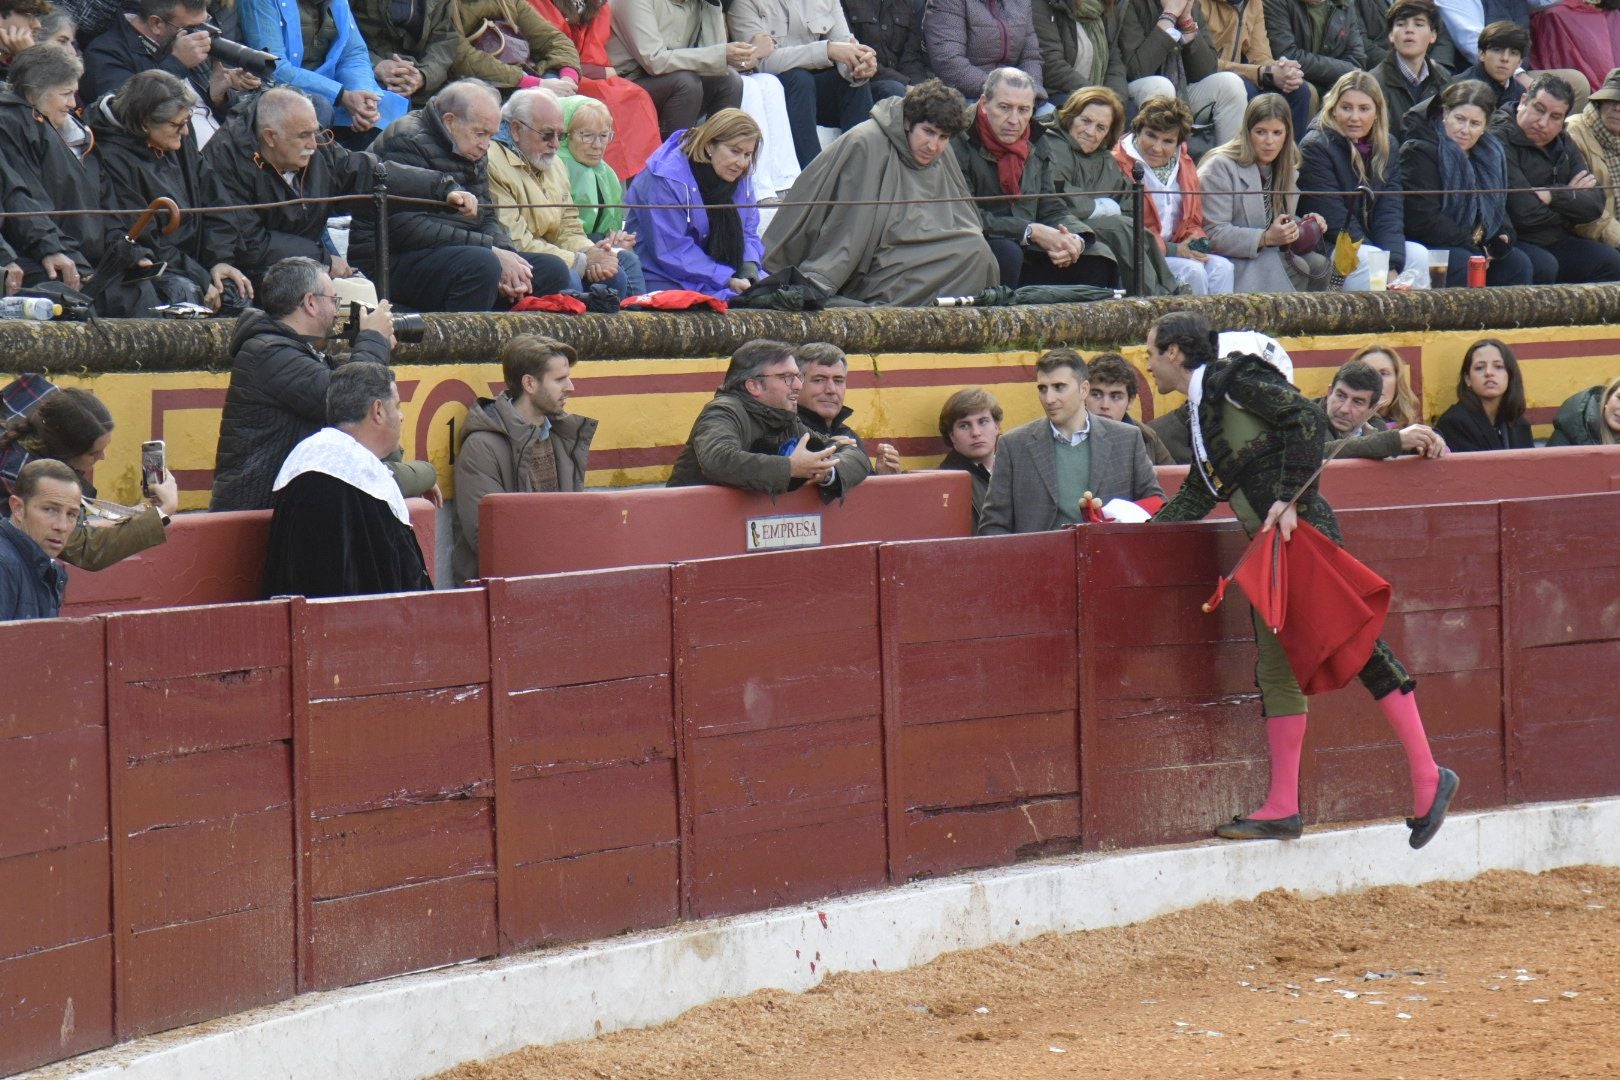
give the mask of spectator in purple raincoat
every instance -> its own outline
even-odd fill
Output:
[[[748,290],[759,276],[763,250],[750,175],[761,136],[756,122],[739,109],[721,109],[698,127],[672,133],[628,187],[625,201],[631,205],[626,226],[637,238],[648,290],[674,289],[691,290],[729,300]],[[679,205],[683,209],[639,209],[645,205]]]

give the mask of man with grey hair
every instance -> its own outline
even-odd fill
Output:
[[[325,399],[328,425],[297,444],[277,474],[264,577],[265,595],[344,596],[427,590],[432,588],[405,502],[382,459],[399,445],[403,420],[397,385],[387,365],[364,361],[348,363],[333,375]]]
[[[756,339],[744,343],[734,352],[721,388],[699,414],[667,484],[671,487],[712,484],[776,494],[794,490],[808,482],[819,485],[823,502],[842,496],[870,472],[870,463],[859,446],[822,439],[808,430],[796,410],[803,379],[792,347],[779,341]]]
[[[625,299],[630,293],[617,256],[607,239],[593,243],[585,233],[572,198],[569,172],[557,155],[565,129],[563,108],[547,88],[526,88],[515,92],[502,108],[503,127],[490,148],[488,158],[489,190],[498,204],[497,216],[519,251],[553,255],[569,265],[570,289],[581,290],[594,283],[605,283]]]
[[[499,93],[481,80],[463,79],[446,85],[423,109],[398,119],[370,148],[382,162],[404,164],[449,174],[460,188],[473,194],[479,201],[477,216],[470,222],[451,209],[398,203],[389,215],[391,296],[399,303],[426,311],[487,311],[507,308],[524,296],[556,293],[569,287],[569,265],[555,255],[521,252],[489,203],[488,153],[501,124]],[[349,261],[375,278],[377,250],[375,222],[357,215],[351,234]]]
[[[202,176],[207,202],[212,205],[256,205],[369,193],[379,177],[376,156],[324,140],[313,102],[301,90],[278,86],[243,104],[205,149]],[[303,256],[330,266],[333,277],[346,277],[352,272],[346,261],[332,250],[325,238],[327,216],[335,210],[329,203],[302,203],[208,215],[206,225],[210,246],[258,284],[270,267],[286,257]],[[386,181],[389,193],[412,198],[441,200],[469,221],[477,218],[479,200],[444,172],[397,164],[387,168]]]
[[[1021,193],[1032,197],[1013,201],[987,201],[976,204],[986,239],[1000,266],[1000,284],[1015,288],[1022,284],[1086,284],[1113,287],[1119,278],[1114,255],[1075,214],[1069,201],[1057,198],[1048,155],[1033,152],[1040,136],[1031,128],[1038,93],[1033,79],[1022,70],[1003,66],[988,73],[970,125],[953,139],[953,149],[972,196],[995,197]]]

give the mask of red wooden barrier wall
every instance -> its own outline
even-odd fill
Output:
[[[178,515],[171,520],[165,543],[98,571],[71,570],[62,614],[72,616],[173,607],[253,601],[262,598],[263,567],[271,512],[265,511]],[[432,576],[435,557],[435,509],[424,499],[407,500],[413,527]]]
[[[295,993],[293,784],[288,607],[286,601],[178,609],[116,616],[107,619],[109,728],[119,1038],[123,1040],[283,999]]]
[[[674,623],[684,805],[682,864],[686,915],[704,917],[753,910],[880,885],[887,877],[875,545],[852,545],[678,564],[674,569]]]
[[[1383,636],[1418,683],[1418,701],[1436,760],[1467,778],[1455,806],[1460,810],[1499,805],[1505,802],[1499,504],[1475,503],[1421,508],[1354,510],[1338,514],[1348,550],[1396,586]],[[1410,783],[1403,751],[1370,695],[1358,680],[1340,690],[1313,699],[1302,785],[1302,809],[1310,821],[1339,821],[1410,815]]]
[[[820,514],[824,545],[971,535],[971,478],[960,472],[925,472],[898,476],[873,476],[852,490],[842,503],[821,504],[818,492],[808,486],[777,497],[723,487],[699,486],[674,489],[603,489],[580,493],[492,495],[479,503],[479,573],[488,578],[672,562],[744,554],[748,520],[768,516]]]
[[[1620,495],[1616,494],[1530,500],[1502,505],[1502,542],[1508,639],[1506,704],[1509,736],[1509,796],[1515,800],[1572,798],[1620,793],[1620,700],[1615,691],[1620,667]]]
[[[1074,530],[1023,536],[883,545],[879,554],[891,881],[899,882],[967,867],[1008,864],[1022,858],[1077,848],[1080,843],[1079,754],[1076,710]]]
[[[110,906],[104,632],[99,619],[0,624],[0,655],[7,657],[8,676],[0,700],[0,1075],[87,1051],[113,1043],[113,949]]]
[[[549,942],[605,936],[674,922],[679,916],[679,829],[669,567],[649,567],[489,582],[490,610],[498,853],[502,952]]]
[[[293,708],[299,758],[302,895],[301,985],[308,989],[332,988],[497,952],[488,614],[482,589],[342,600],[292,601],[295,685]]]

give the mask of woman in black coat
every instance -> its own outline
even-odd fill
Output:
[[[1534,267],[1527,255],[1515,246],[1515,234],[1507,209],[1506,152],[1499,139],[1487,130],[1496,95],[1490,87],[1473,79],[1452,83],[1432,100],[1426,114],[1413,110],[1400,156],[1404,189],[1413,192],[1446,191],[1446,195],[1416,194],[1406,196],[1406,235],[1429,248],[1449,250],[1446,287],[1466,286],[1469,258],[1488,255],[1487,285],[1531,285]]]
[[[11,63],[9,86],[0,90],[0,153],[11,179],[4,194],[4,209],[22,216],[6,218],[3,227],[4,240],[14,249],[23,284],[32,285],[43,280],[59,280],[77,290],[101,256],[104,218],[86,216],[46,217],[41,212],[99,209],[103,195],[98,156],[88,129],[73,114],[75,94],[83,69],[79,59],[58,45],[40,45],[21,51]]]
[[[197,95],[184,81],[156,68],[134,75],[121,89],[96,101],[88,110],[102,160],[105,205],[110,209],[130,209],[128,218],[110,218],[112,230],[125,230],[151,201],[162,196],[174,200],[182,210],[207,203],[202,194],[201,158],[187,134]],[[240,305],[252,297],[252,286],[246,276],[228,262],[216,261],[206,247],[207,231],[200,216],[183,213],[180,228],[165,237],[158,228],[147,229],[138,242],[149,254],[151,262],[165,264],[165,272],[153,281],[162,300],[200,302],[218,311],[225,287],[234,286]]]
[[[1520,368],[1510,347],[1500,340],[1486,338],[1472,344],[1463,357],[1457,390],[1458,401],[1439,418],[1435,426],[1451,451],[1462,452],[1533,448],[1534,444],[1529,423],[1524,417],[1526,401]]]

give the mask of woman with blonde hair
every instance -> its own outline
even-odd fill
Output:
[[[1320,215],[1326,223],[1326,247],[1330,253],[1341,231],[1360,243],[1358,267],[1344,279],[1345,291],[1364,290],[1370,288],[1370,255],[1386,251],[1391,279],[1409,265],[1422,271],[1414,287],[1427,288],[1427,249],[1406,240],[1399,147],[1391,142],[1383,91],[1370,73],[1358,70],[1345,73],[1325,95],[1321,112],[1300,144],[1299,213]]]
[[[748,290],[759,275],[763,251],[750,175],[762,136],[757,122],[738,108],[721,109],[698,127],[673,132],[629,185],[626,201],[631,207],[625,224],[636,236],[647,288],[691,290],[728,300]]]
[[[1266,93],[1249,101],[1239,136],[1205,154],[1198,171],[1204,197],[1205,228],[1214,251],[1233,262],[1235,292],[1281,293],[1322,287],[1326,283],[1328,264],[1319,241],[1326,224],[1319,215],[1307,215],[1318,238],[1316,245],[1300,244],[1302,220],[1294,215],[1298,199],[1298,151],[1293,138],[1291,105],[1281,95]]]
[[[1555,419],[1553,432],[1546,445],[1550,447],[1572,445],[1609,445],[1620,443],[1620,375],[1601,386],[1593,386],[1574,395],[1562,404]]]
[[[1372,343],[1357,351],[1350,359],[1363,361],[1379,373],[1383,380],[1383,390],[1375,413],[1393,427],[1403,428],[1424,422],[1421,403],[1410,384],[1408,365],[1394,349],[1381,343]]]

